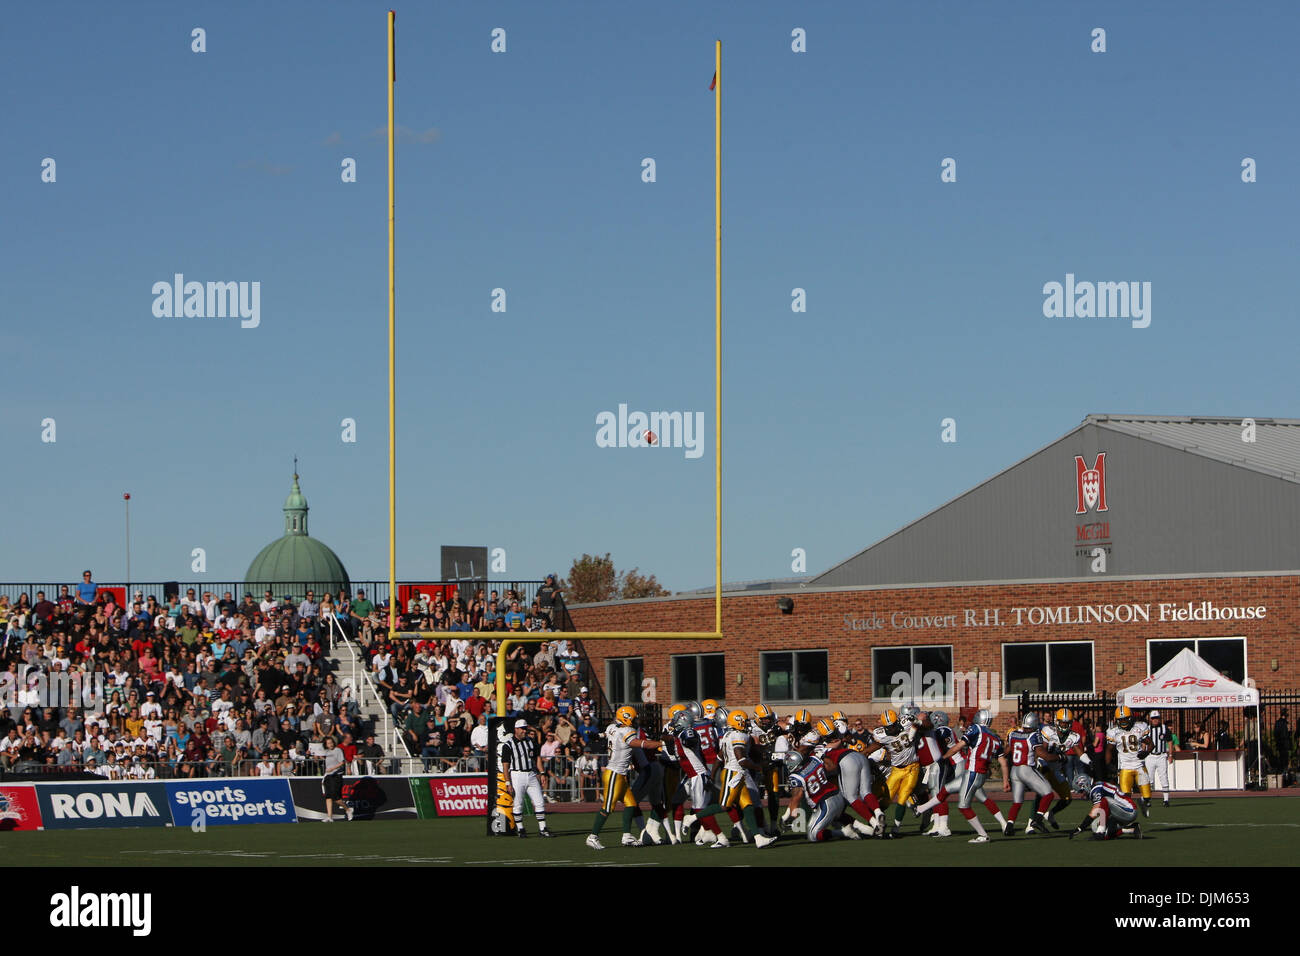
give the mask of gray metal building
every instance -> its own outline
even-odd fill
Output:
[[[1300,420],[1090,415],[1074,430],[998,474],[807,582],[812,587],[855,586],[1074,578],[1095,576],[1296,570],[1300,562]]]

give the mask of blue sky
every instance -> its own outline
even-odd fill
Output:
[[[535,577],[596,551],[681,589],[711,582],[713,509],[713,40],[724,40],[724,579],[788,576],[794,547],[819,572],[1070,430],[1089,412],[1294,416],[1296,74],[1290,48],[1300,18],[1294,4],[942,3],[424,3],[398,8],[398,226],[399,578],[436,576],[441,543],[505,547],[510,576]],[[57,3],[7,8],[0,44],[5,149],[0,150],[5,397],[0,406],[6,497],[0,580],[73,579],[87,566],[104,582],[124,577],[122,492],[132,494],[132,576],[138,580],[192,579],[190,550],[204,547],[210,579],[240,578],[257,549],[277,535],[296,453],[315,535],[337,550],[355,579],[387,577],[385,3]],[[595,416],[619,407],[705,412],[707,450],[597,448]],[[261,322],[153,316],[151,286],[180,272],[189,280],[261,282]],[[1094,281],[1150,281],[1152,320],[1044,318],[1042,285],[1070,274]],[[958,442],[940,442],[942,418],[957,419]],[[1107,53],[1090,52],[1092,28],[1106,29]],[[340,182],[343,158],[357,160],[358,182]],[[957,182],[939,182],[944,157],[957,160]],[[1258,182],[1241,182],[1242,158],[1258,162]],[[807,53],[791,52],[793,28],[807,30]],[[340,441],[342,419],[357,420],[357,442]],[[191,52],[192,28],[206,30],[207,53]],[[641,182],[642,158],[656,159],[657,182]],[[507,52],[489,50],[494,27],[506,29]],[[791,312],[793,288],[806,289],[807,313]],[[43,158],[56,159],[57,182],[41,182]],[[507,312],[489,309],[496,287],[507,290]],[[41,442],[44,418],[56,419],[57,442]]]

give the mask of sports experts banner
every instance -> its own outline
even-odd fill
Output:
[[[165,784],[173,818],[178,826],[190,825],[202,814],[207,824],[292,823],[297,820],[288,778],[233,778],[222,781],[208,779],[179,782],[170,781]]]

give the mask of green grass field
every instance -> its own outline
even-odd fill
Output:
[[[0,852],[6,866],[381,866],[564,866],[568,865],[665,866],[852,866],[858,865],[969,866],[1119,866],[1130,865],[1183,867],[1293,865],[1300,847],[1299,802],[1280,797],[1247,797],[1211,800],[1187,797],[1165,810],[1156,802],[1150,819],[1142,821],[1146,836],[1142,841],[1124,838],[1104,844],[1080,837],[1068,841],[1065,830],[1083,818],[1079,804],[1064,811],[1062,831],[1045,836],[1003,838],[992,834],[988,845],[969,845],[965,821],[953,812],[953,838],[938,840],[920,837],[916,820],[908,818],[901,841],[837,841],[817,846],[792,833],[762,852],[740,843],[722,851],[693,846],[620,848],[616,814],[602,834],[607,850],[591,851],[582,843],[593,819],[587,814],[550,814],[557,840],[540,840],[529,817],[530,838],[484,837],[481,819],[229,826],[211,826],[202,834],[186,828],[16,832],[0,833]]]

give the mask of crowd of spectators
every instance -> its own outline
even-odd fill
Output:
[[[0,686],[0,767],[12,770],[83,770],[114,779],[243,775],[291,775],[317,772],[326,737],[333,737],[355,769],[378,770],[385,756],[370,727],[360,723],[357,701],[331,670],[322,642],[330,632],[320,626],[322,607],[334,604],[332,596],[309,593],[300,601],[267,593],[260,603],[247,593],[239,603],[227,591],[222,597],[189,589],[160,603],[137,592],[126,608],[118,606],[111,591],[97,589],[88,570],[74,589],[64,585],[56,596],[22,594],[14,602],[0,594],[0,633],[4,634]]]

